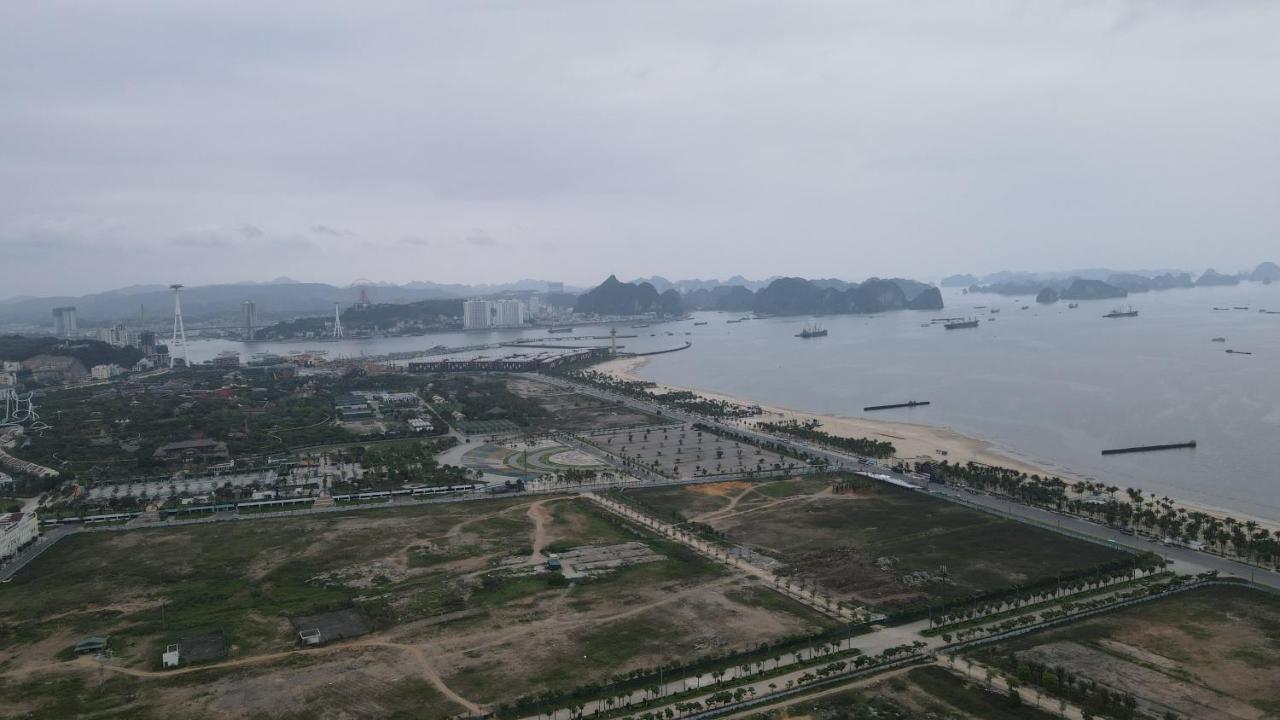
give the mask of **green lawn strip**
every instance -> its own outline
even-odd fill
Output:
[[[1056,715],[1019,702],[1015,704],[1009,696],[993,692],[979,685],[971,683],[941,667],[931,666],[913,669],[907,673],[907,679],[919,689],[948,706],[984,720],[1052,720]]]
[[[699,698],[710,693],[730,690],[800,670],[819,668],[841,662],[847,663],[843,673],[854,669],[851,661],[862,655],[861,651],[851,650],[817,656],[810,654],[808,658],[795,663],[734,678],[710,685],[706,685],[597,713],[589,716],[596,720],[633,716],[638,712]],[[565,708],[571,703],[578,704],[620,696],[628,692],[634,692],[656,684],[657,677],[648,677],[641,681],[623,681],[588,686],[596,692],[534,703],[533,712],[540,704],[548,711],[556,707]],[[726,660],[723,664],[714,662],[699,666],[694,670],[676,669],[666,676],[665,681],[669,683],[683,675],[694,676],[745,665],[740,659],[736,661]],[[527,714],[530,708],[508,705],[497,708],[496,715],[501,718],[515,718]],[[875,666],[869,665],[863,669],[874,672]],[[780,656],[791,655],[787,651]]]
[[[1164,572],[1134,580],[1126,581],[1104,587],[1091,589],[1077,593],[1007,610],[973,619],[946,625],[939,625],[919,632],[924,636],[935,636],[984,625],[997,621],[1026,614],[1070,602],[1074,602],[1104,594],[1119,592],[1159,581],[1167,580],[1175,575],[1171,572]]]

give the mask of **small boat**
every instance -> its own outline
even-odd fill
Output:
[[[1231,349],[1227,349],[1226,352],[1227,354],[1250,355],[1254,353],[1247,351],[1240,351]]]
[[[1223,307],[1218,307],[1214,306],[1212,310],[1219,311],[1229,311],[1230,309],[1231,308]]]
[[[1078,303],[1069,303],[1068,306],[1069,309],[1075,309],[1079,307]]]
[[[634,329],[646,328],[650,326],[648,323],[638,323],[636,324],[632,324],[630,327]]]
[[[921,323],[920,327],[927,328],[932,327],[932,323]]]
[[[975,318],[971,318],[966,320],[958,320],[946,323],[943,327],[948,330],[971,328],[977,328],[980,322]]]
[[[1227,340],[1223,337],[1215,337],[1211,339],[1211,342],[1224,342]]]
[[[1001,311],[1000,310],[999,308],[994,308],[990,310],[991,315],[992,314],[997,314]]]
[[[821,337],[826,337],[828,333],[827,329],[820,328],[816,323],[807,326],[799,333],[795,337],[806,339]]]
[[[571,332],[575,329],[572,327],[554,327],[552,328],[548,328],[547,332],[552,334],[556,334],[567,333]]]
[[[1028,310],[1030,306],[1024,305],[1021,308],[1021,310]]]
[[[743,319],[731,319],[726,321],[726,323],[731,324],[741,323]]]
[[[1105,318],[1120,318],[1135,317],[1138,315],[1138,311],[1131,306],[1126,309],[1122,310],[1119,308],[1114,309],[1109,313],[1103,316]]]
[[[988,307],[985,305],[981,305],[977,306],[974,306],[974,309],[985,309]]]
[[[693,323],[695,327],[696,326],[701,326],[706,325],[709,323],[706,321],[698,321]]]
[[[1234,306],[1232,307],[1236,310],[1247,310],[1250,308],[1247,306]]]

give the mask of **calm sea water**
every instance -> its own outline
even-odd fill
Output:
[[[640,374],[659,382],[696,387],[812,412],[857,416],[863,406],[917,400],[933,402],[927,407],[873,413],[874,418],[943,426],[996,443],[1010,453],[1047,466],[1126,487],[1138,487],[1192,502],[1280,520],[1280,315],[1260,314],[1259,308],[1280,310],[1280,285],[1245,284],[1234,288],[1202,288],[1135,295],[1125,301],[1140,311],[1138,318],[1102,319],[1117,303],[1105,300],[1039,307],[1032,299],[946,292],[944,311],[904,311],[873,316],[831,316],[818,319],[830,336],[804,341],[793,336],[815,318],[797,317],[726,323],[733,315],[700,312],[693,320],[618,331],[641,336],[621,341],[631,350],[647,351],[693,341],[690,350],[653,357]],[[506,330],[322,343],[192,342],[192,360],[201,361],[229,348],[243,354],[323,349],[335,358],[498,342],[524,337],[569,342],[540,330]],[[1196,449],[1101,458],[1103,448],[1193,440],[1200,444]],[[934,317],[980,316],[978,329],[946,331],[940,326],[920,327]],[[608,328],[581,326],[576,334],[604,334]],[[1227,348],[1254,352],[1251,356],[1225,354]],[[1214,311],[1214,307],[1248,306],[1249,310]]]
[[[1074,311],[1064,303],[1039,307],[1032,299],[946,293],[946,311],[888,313],[873,317],[833,316],[816,320],[831,332],[827,338],[803,340],[792,337],[814,317],[779,318],[727,324],[722,314],[700,314],[690,351],[654,357],[640,374],[655,381],[702,388],[802,410],[856,416],[864,406],[916,400],[931,400],[931,406],[872,413],[873,418],[937,425],[991,441],[1020,457],[1124,487],[1138,487],[1187,501],[1280,520],[1280,315],[1261,314],[1259,308],[1280,310],[1280,285],[1247,284],[1233,288],[1202,288],[1135,295],[1124,302],[1141,311],[1137,318],[1103,319],[1114,301],[1081,302]],[[1197,449],[1105,457],[1098,453],[1106,448],[1193,440],[1200,444]],[[980,316],[978,329],[945,331],[941,326],[920,327],[934,317]],[[1213,307],[1249,306],[1249,311],[1213,311]],[[1252,356],[1226,354],[1227,348],[1254,352]],[[975,304],[1000,308],[995,316]]]

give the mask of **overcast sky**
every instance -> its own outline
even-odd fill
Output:
[[[94,291],[131,284],[271,279],[490,282],[532,277],[593,284],[607,274],[688,277],[797,275],[858,280],[872,275],[935,278],[953,272],[1100,266],[1238,270],[1280,255],[1280,2],[1234,0],[1122,2],[851,1],[797,2],[299,2],[268,8],[261,2],[47,2],[7,3],[0,34],[0,296]]]

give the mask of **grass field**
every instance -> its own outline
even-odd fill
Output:
[[[558,430],[572,432],[654,424],[665,422],[663,418],[583,394],[568,392],[532,378],[514,376],[506,378],[507,388],[512,392],[535,402],[545,410],[547,414],[531,422],[534,428],[540,430]]]
[[[458,713],[462,707],[444,699],[435,677],[470,701],[484,706],[534,691],[568,689],[634,669],[730,650],[826,627],[826,620],[680,545],[648,536],[579,499],[544,497],[443,504],[74,536],[64,539],[0,591],[0,717],[23,713],[47,717],[75,716],[89,706],[133,718],[163,713],[188,717],[241,716],[306,717],[318,707],[357,715],[408,716],[423,703]],[[68,647],[88,635],[109,636],[116,657],[110,665],[138,673],[159,673],[160,650],[181,636],[212,631],[224,633],[229,649],[227,660],[192,673],[135,678],[107,670],[108,682],[99,691],[93,660],[66,660]],[[545,552],[640,541],[662,558],[570,582],[529,557],[536,547]],[[373,633],[301,653],[289,618],[344,608],[359,608]]]
[[[925,494],[869,482],[855,483],[848,491],[834,492],[832,479],[811,477],[777,482],[708,484],[632,491],[643,506],[664,519],[677,519],[711,526],[730,542],[751,548],[784,563],[782,573],[816,581],[820,588],[838,598],[852,598],[867,604],[887,606],[920,599],[956,597],[1050,577],[1125,557],[1121,551],[1070,538],[960,506]]]
[[[1205,720],[1280,717],[1280,597],[1247,588],[1219,586],[1199,589],[1129,608],[1050,631],[1023,637],[974,654],[981,660],[998,665],[1041,663],[1062,670],[1078,687],[1093,682],[1114,691],[1133,694],[1142,706],[1158,716],[1171,711],[1178,717]]]

